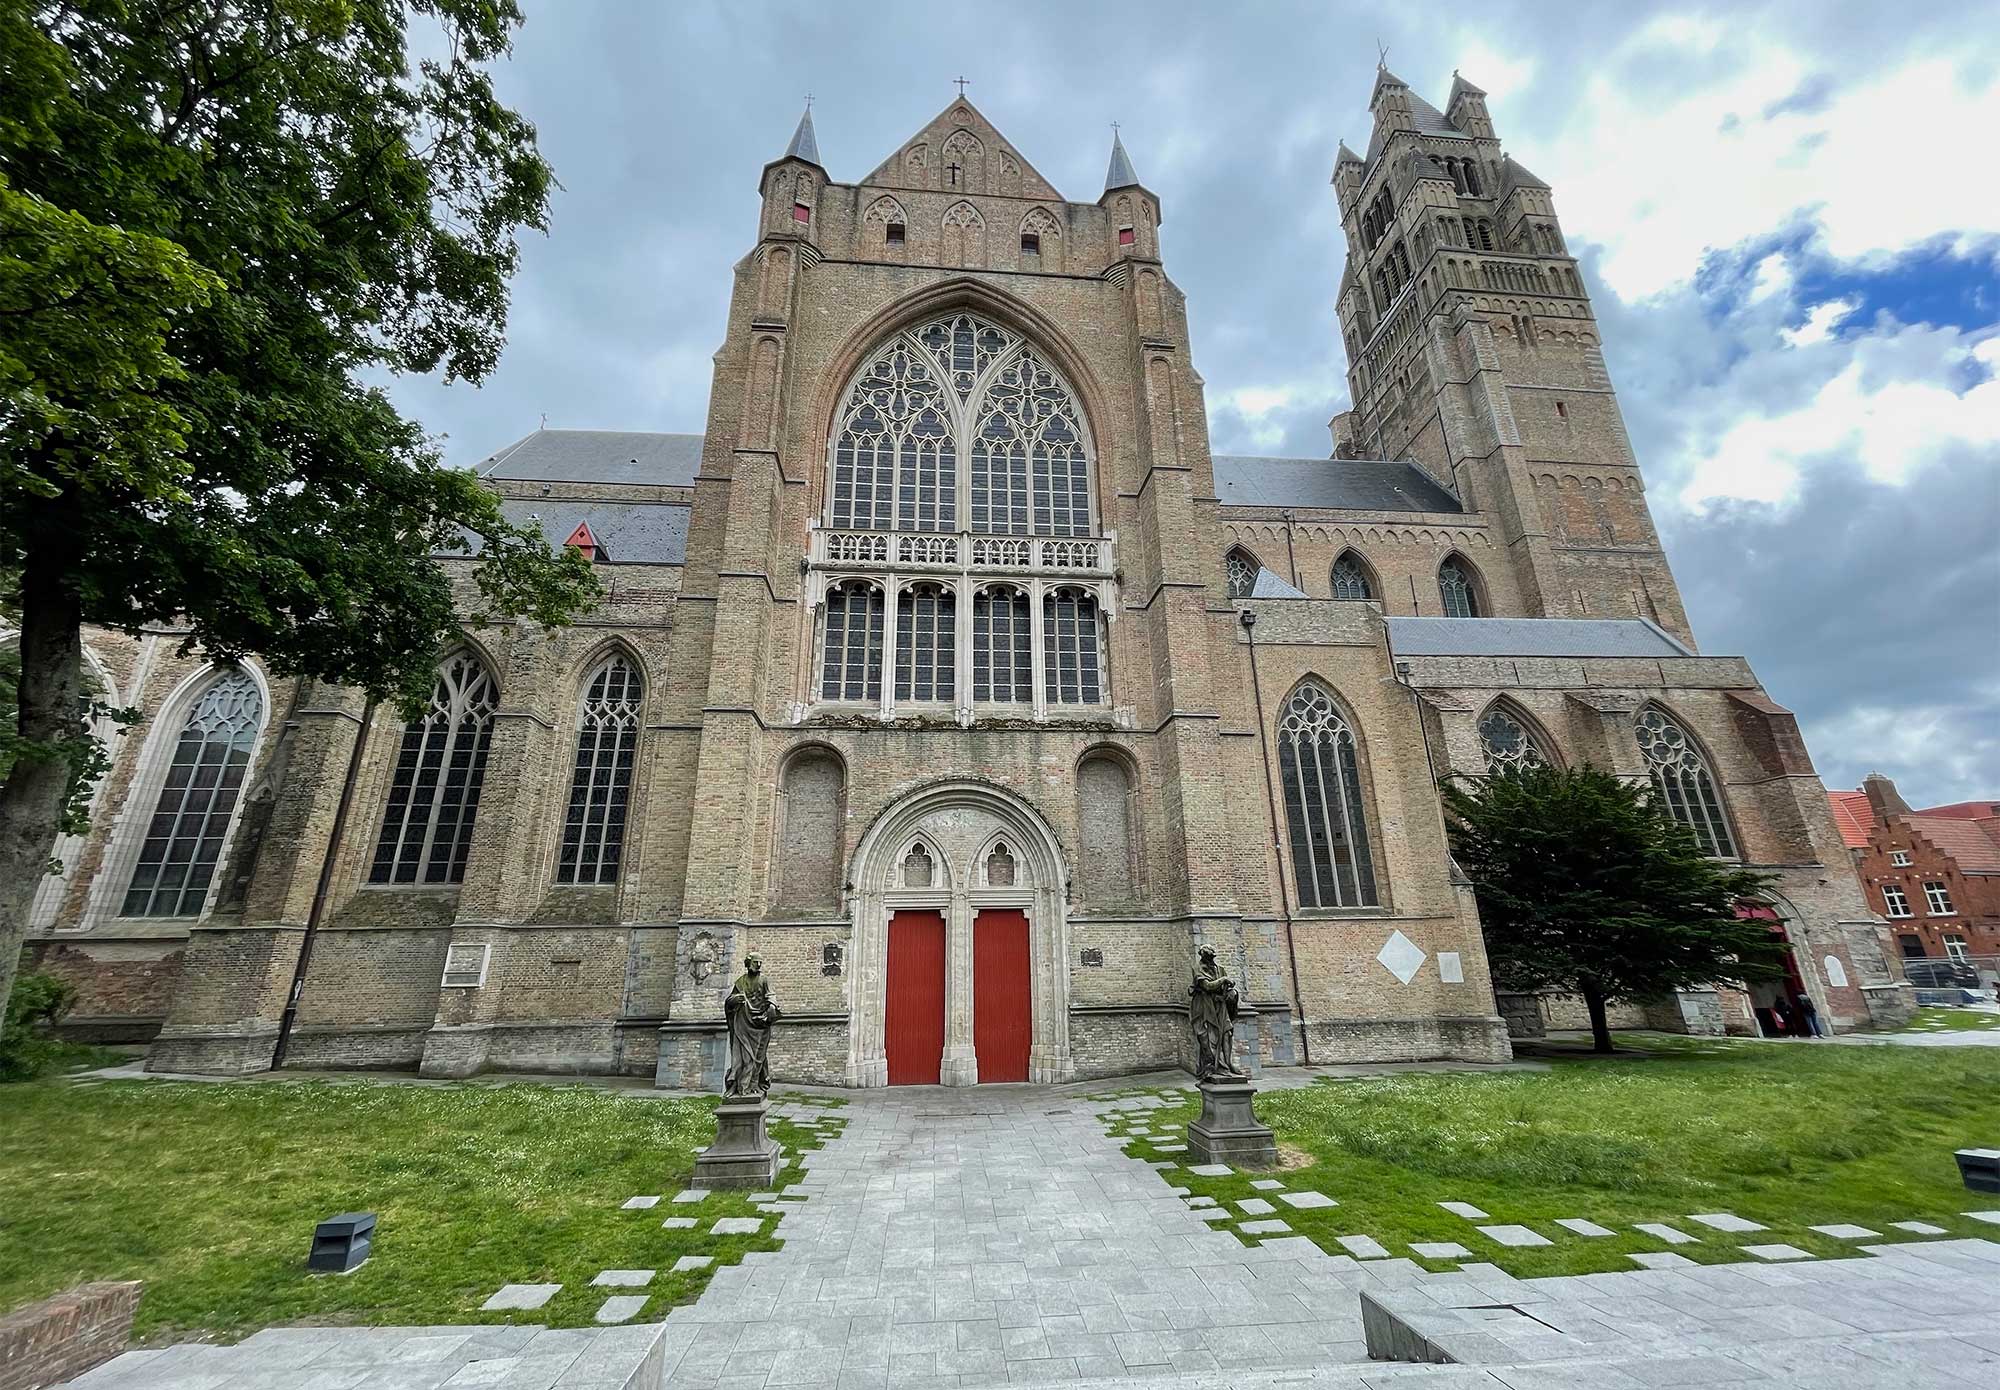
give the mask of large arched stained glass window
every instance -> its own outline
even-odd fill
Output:
[[[471,653],[462,651],[443,663],[427,713],[406,726],[393,776],[380,837],[370,874],[372,883],[462,883],[476,817],[491,736],[496,693],[490,673]]]
[[[263,697],[249,673],[233,667],[216,677],[192,707],[182,727],[121,908],[121,915],[139,917],[191,917],[201,915],[262,723]]]
[[[1355,737],[1326,688],[1310,680],[1295,691],[1280,714],[1277,731],[1279,772],[1283,785],[1295,882],[1300,906],[1307,908],[1373,906],[1377,898],[1357,764]]]
[[[1735,857],[1737,853],[1707,760],[1684,729],[1660,708],[1651,705],[1640,711],[1634,723],[1637,742],[1646,759],[1653,782],[1670,815],[1689,827],[1705,854],[1721,857]]]
[[[1344,553],[1336,560],[1331,573],[1332,598],[1343,600],[1368,600],[1374,598],[1365,568],[1352,553]]]
[[[1489,774],[1496,775],[1513,771],[1548,766],[1549,760],[1525,721],[1518,718],[1502,704],[1497,703],[1490,707],[1477,725]]]
[[[1063,536],[1092,534],[1091,453],[1076,396],[1042,354],[1011,331],[961,312],[936,319],[896,336],[873,353],[853,383],[832,440],[828,519],[834,528]]]
[[[638,672],[624,655],[613,655],[592,672],[579,715],[577,746],[571,789],[557,865],[556,881],[566,884],[611,884],[618,879],[640,723],[642,688]]]
[[[875,701],[880,699],[883,657],[884,598],[880,587],[859,580],[834,586],[827,592],[822,660],[821,697],[828,700]]]

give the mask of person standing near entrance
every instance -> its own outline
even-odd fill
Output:
[[[1793,1021],[1790,1010],[1783,998],[1779,997],[1773,1000],[1770,1011],[1774,1024],[1774,1036],[1786,1036],[1794,1033]]]
[[[1825,1026],[1821,1021],[1814,1004],[1808,996],[1800,995],[1795,1001],[1796,1016],[1799,1020],[1801,1035],[1816,1038],[1822,1038],[1826,1036]]]

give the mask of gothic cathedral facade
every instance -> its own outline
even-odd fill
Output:
[[[142,709],[98,791],[93,826],[39,893],[28,961],[80,986],[75,1033],[149,1042],[153,1069],[237,1073],[282,1066],[624,1073],[713,1088],[725,1067],[721,999],[744,954],[760,952],[786,1015],[771,1056],[780,1079],[854,1086],[1066,1081],[1185,1065],[1190,964],[1210,944],[1247,999],[1238,1041],[1251,1065],[1444,1058],[1498,1062],[1539,1005],[1495,996],[1473,896],[1449,858],[1436,781],[1529,761],[1590,762],[1654,783],[1710,850],[1777,875],[1764,915],[1790,940],[1797,984],[1840,1029],[1906,1012],[1796,725],[1739,658],[1699,653],[1651,521],[1582,280],[1546,187],[1502,151],[1478,88],[1458,80],[1442,113],[1380,71],[1367,156],[1341,148],[1332,180],[1349,247],[1337,297],[1353,409],[1335,418],[1325,458],[1213,455],[1183,297],[1161,257],[1162,205],[1116,140],[1102,196],[1070,203],[962,96],[858,183],[830,178],[808,118],[761,176],[756,242],[738,264],[703,436],[541,430],[478,466],[508,511],[599,562],[605,597],[573,627],[495,626],[441,657],[433,705],[414,723],[352,691],[179,654],[179,633],[90,634],[91,674],[109,702]],[[1707,1032],[1741,1025],[1724,989],[1632,1006],[1629,1021]]]

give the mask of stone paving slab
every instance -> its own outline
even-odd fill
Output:
[[[1729,1213],[1711,1213],[1707,1214],[1690,1215],[1687,1219],[1715,1230],[1732,1233],[1753,1232],[1767,1229],[1764,1225]]]
[[[1502,1246],[1511,1247],[1540,1247],[1554,1244],[1550,1239],[1523,1225],[1516,1224],[1478,1225],[1478,1231]]]
[[[1489,1213],[1471,1204],[1453,1201],[1437,1202],[1438,1206],[1450,1213],[1474,1221],[1490,1220]]]
[[[1879,1239],[1880,1233],[1871,1229],[1850,1223],[1836,1223],[1809,1227],[1813,1231],[1833,1238],[1846,1240]]]
[[[531,1310],[544,1306],[563,1286],[559,1283],[509,1284],[500,1289],[481,1305],[482,1311]]]
[[[1281,1192],[1276,1194],[1279,1200],[1296,1209],[1320,1209],[1338,1206],[1338,1202],[1325,1194],[1315,1191],[1302,1191],[1298,1192]]]
[[[1698,1243],[1699,1238],[1665,1223],[1639,1223],[1633,1228],[1670,1244],[1685,1244]]]

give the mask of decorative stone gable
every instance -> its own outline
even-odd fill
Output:
[[[960,97],[933,119],[863,180],[862,185],[929,190],[951,194],[1061,201],[1061,195],[992,125],[970,102]]]

